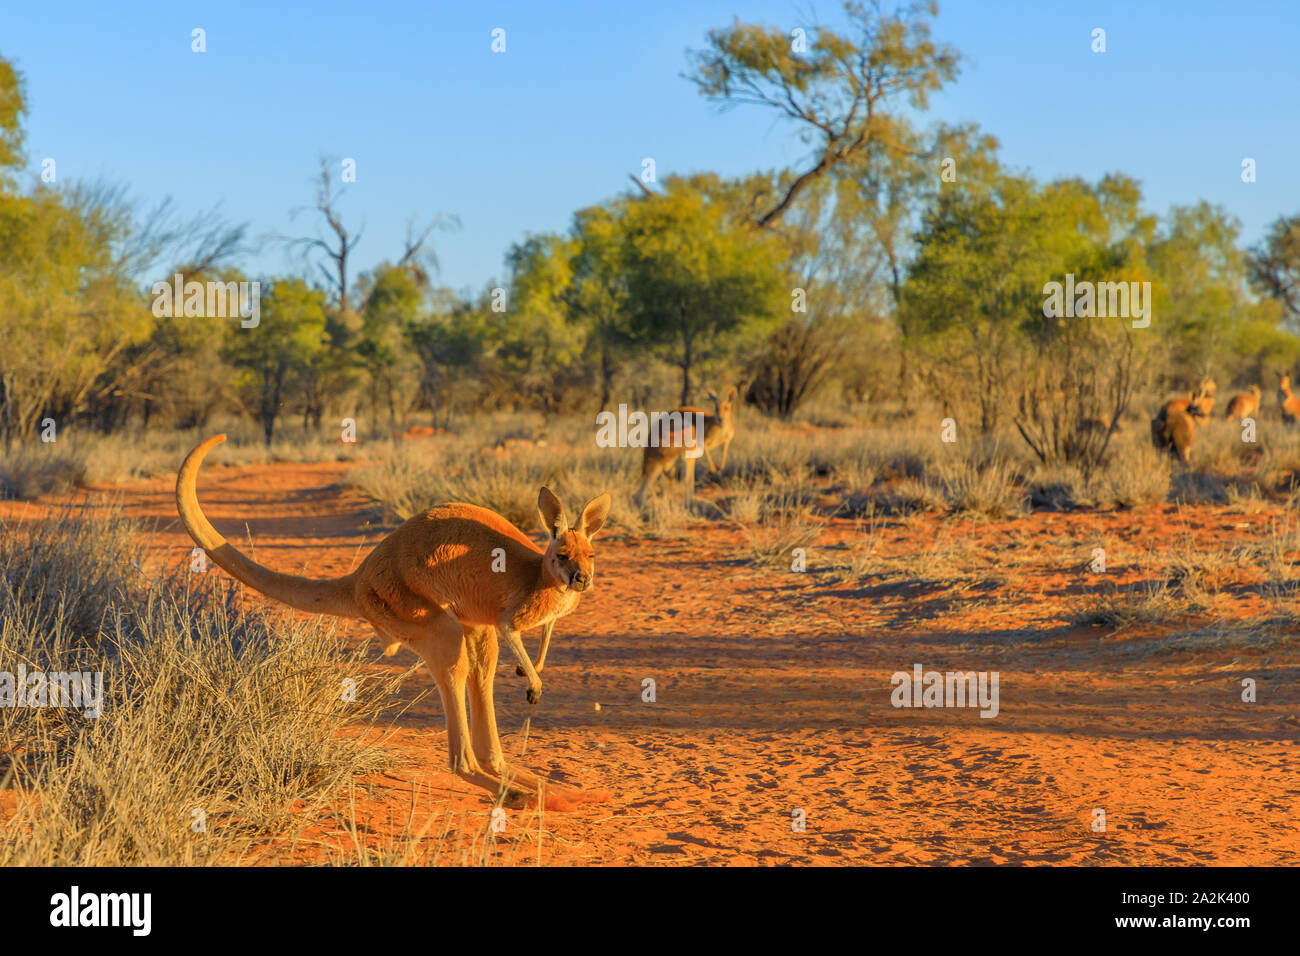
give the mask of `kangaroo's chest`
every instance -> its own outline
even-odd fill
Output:
[[[571,591],[566,591],[561,599],[559,612],[557,616],[565,616],[573,612],[577,607],[580,602],[581,595],[577,592]]]
[[[515,613],[513,617],[514,625],[521,630],[529,629],[572,613],[580,603],[581,592],[567,590],[562,592],[551,592],[524,602]]]

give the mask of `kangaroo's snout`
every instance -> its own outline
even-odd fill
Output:
[[[578,591],[585,591],[591,586],[593,575],[586,574],[581,569],[575,570],[570,580],[570,587]]]

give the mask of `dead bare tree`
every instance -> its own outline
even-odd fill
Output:
[[[311,208],[323,219],[326,235],[319,230],[315,236],[295,237],[279,237],[292,248],[298,248],[307,259],[314,253],[321,253],[329,262],[316,262],[328,288],[332,291],[338,311],[345,315],[350,312],[348,275],[350,258],[363,237],[364,223],[354,234],[344,223],[339,208],[339,202],[346,190],[335,185],[334,161],[330,157],[321,156],[315,198]],[[290,215],[295,218],[309,207],[298,207]]]
[[[398,268],[408,269],[412,271],[418,283],[423,287],[428,287],[432,275],[438,271],[439,264],[435,250],[429,244],[429,238],[436,231],[456,228],[460,225],[459,218],[453,214],[439,212],[423,225],[418,225],[416,217],[412,216],[407,224],[402,254],[396,264]]]
[[[190,275],[217,270],[243,255],[257,251],[258,244],[248,239],[248,223],[232,223],[224,219],[218,206],[186,218],[181,213],[172,197],[168,196],[148,207],[123,184],[104,179],[76,182],[66,192],[68,205],[86,222],[114,237],[111,244],[112,266],[119,274],[142,280],[157,280],[163,271]]]

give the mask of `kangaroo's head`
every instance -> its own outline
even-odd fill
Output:
[[[612,499],[608,492],[593,499],[584,507],[575,528],[570,528],[564,508],[557,496],[547,486],[539,490],[538,507],[543,526],[551,538],[542,561],[547,573],[563,591],[570,588],[580,592],[593,587],[595,570],[594,549],[591,540],[603,526],[611,509]]]
[[[1259,399],[1261,395],[1261,391],[1260,387],[1256,384],[1251,384],[1249,389],[1255,399]]]
[[[1188,413],[1195,418],[1206,418],[1215,404],[1216,385],[1212,379],[1205,377],[1200,382],[1195,390],[1189,395]]]
[[[737,388],[731,385],[720,400],[711,390],[707,394],[709,399],[713,403],[717,420],[728,424],[732,419],[738,395]]]
[[[1281,392],[1289,394],[1291,390],[1291,383],[1290,376],[1286,374],[1280,374],[1279,387]]]

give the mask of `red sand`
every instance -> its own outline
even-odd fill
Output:
[[[485,856],[491,861],[554,864],[990,864],[1300,864],[1297,660],[1290,650],[1143,652],[1145,641],[1208,621],[1122,633],[1069,627],[1070,613],[1097,583],[1085,573],[1092,546],[1108,546],[1108,585],[1141,580],[1141,572],[1125,569],[1126,549],[1157,547],[1189,536],[1201,548],[1261,535],[1274,514],[1244,515],[1211,508],[1158,508],[1129,512],[1043,514],[987,523],[935,516],[879,523],[881,556],[928,553],[938,540],[973,548],[991,574],[988,582],[932,575],[911,584],[844,585],[817,569],[847,554],[827,547],[862,538],[848,521],[834,521],[808,553],[809,574],[760,569],[739,557],[742,531],[704,522],[677,540],[637,539],[617,529],[597,542],[597,586],[555,631],[541,704],[531,708],[506,653],[496,682],[498,717],[507,754],[518,755],[525,716],[532,719],[522,765],[571,785],[612,789],[613,801],[545,817],[540,834],[536,811],[506,809],[504,841]],[[236,543],[271,567],[318,577],[348,572],[385,531],[367,526],[365,501],[338,484],[346,463],[204,469],[198,493],[211,520]],[[404,686],[408,699],[429,691],[399,718],[388,745],[402,753],[404,766],[340,799],[337,829],[313,827],[312,840],[351,847],[352,798],[360,840],[380,849],[400,841],[411,816],[433,836],[421,844],[447,862],[471,861],[489,818],[491,799],[447,772],[441,706],[423,672]],[[986,721],[971,709],[894,709],[889,675],[916,663],[935,670],[999,670],[1001,714]],[[150,547],[157,562],[187,561],[191,545],[178,523],[170,483],[162,480],[101,490],[124,501],[127,513],[158,522]],[[1233,618],[1263,614],[1260,598],[1226,589],[1219,612]],[[0,504],[0,515],[41,514],[47,505]],[[1259,681],[1259,703],[1240,702],[1240,679]],[[643,678],[656,681],[657,702],[641,702]],[[1026,557],[1050,537],[1073,543]],[[1094,807],[1106,811],[1106,832],[1092,831]],[[806,831],[792,832],[793,811],[804,811]],[[348,636],[368,637],[361,622],[346,625]],[[299,847],[297,860],[321,852]]]

